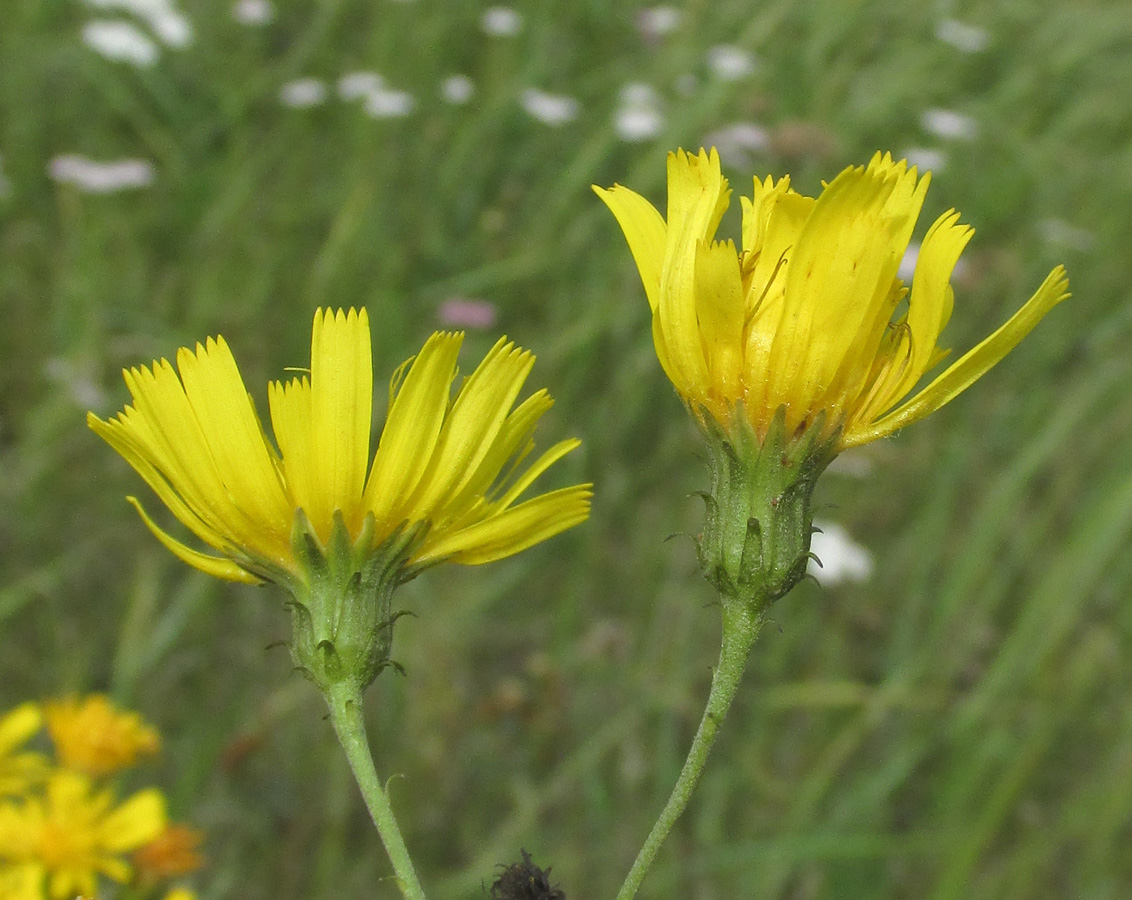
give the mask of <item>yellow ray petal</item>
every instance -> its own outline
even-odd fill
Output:
[[[760,208],[765,207],[767,220],[753,263],[744,261],[747,285],[744,360],[744,379],[750,401],[759,410],[769,404],[770,380],[767,375],[777,334],[786,309],[785,289],[792,251],[816,203],[815,199],[784,190],[789,179],[783,179],[774,190],[758,201]]]
[[[31,702],[25,702],[4,715],[0,719],[0,756],[5,755],[14,748],[24,743],[41,728],[43,721],[42,714],[38,705]]]
[[[151,445],[141,435],[147,428],[144,419],[128,406],[116,419],[104,421],[89,413],[87,418],[88,426],[101,437],[128,462],[179,520],[199,538],[213,548],[221,550],[235,539],[227,526],[219,517],[214,515],[206,502],[182,480],[186,495],[193,498],[200,506],[192,506],[167,479],[152,459]]]
[[[710,154],[702,150],[697,156],[680,151],[668,154],[668,195],[667,240],[660,284],[658,307],[666,354],[676,376],[673,380],[678,390],[686,396],[706,395],[708,370],[700,336],[695,293],[696,266],[695,261],[697,245],[712,239],[728,203],[729,189],[721,173],[718,153],[713,149]]]
[[[655,313],[659,300],[661,273],[664,259],[667,227],[659,212],[642,196],[616,183],[611,189],[602,189],[594,184],[593,189],[615,216],[624,234],[642,280],[650,307]]]
[[[263,529],[277,532],[289,529],[291,510],[250,398],[230,349],[222,337],[208,339],[203,347],[198,343],[195,354],[184,347],[178,351],[178,367],[185,392],[226,492],[236,506]]]
[[[203,427],[173,367],[164,359],[155,363],[152,370],[141,367],[123,373],[135,402],[133,409],[127,407],[124,414],[140,451],[165,477],[169,483],[202,520],[231,543],[256,549],[263,545],[274,546],[280,539],[235,502],[217,465]]]
[[[581,441],[577,439],[566,439],[555,444],[541,455],[507,490],[497,501],[493,501],[493,506],[500,509],[508,507],[524,493],[543,472],[560,459],[581,445]]]
[[[533,433],[539,420],[554,404],[544,388],[534,394],[510,412],[473,478],[466,483],[460,494],[444,505],[446,517],[456,520],[479,498],[483,497],[497,482],[504,467],[509,465],[508,476],[512,474],[533,447]]]
[[[211,556],[192,549],[173,538],[164,531],[150,518],[136,498],[131,496],[126,498],[135,508],[148,528],[163,545],[181,560],[207,574],[221,579],[251,584],[261,584],[261,579],[242,569],[229,559]]]
[[[924,238],[916,263],[910,298],[907,321],[911,333],[912,349],[910,364],[890,399],[894,403],[907,394],[926,372],[936,355],[938,338],[950,317],[953,301],[953,292],[950,288],[951,276],[961,254],[974,234],[973,227],[959,224],[959,213],[949,210],[937,219]]]
[[[307,513],[321,535],[323,522],[328,534],[335,510],[341,509],[348,528],[354,531],[359,527],[363,512],[361,504],[369,462],[369,442],[372,419],[373,382],[370,329],[366,310],[333,311],[316,311],[312,333],[311,358],[311,423],[314,443],[312,461],[315,468],[309,479],[318,486]]]
[[[411,503],[415,518],[426,519],[449,498],[457,495],[472,478],[494,442],[534,362],[534,355],[500,339],[462,387],[450,413],[446,419],[433,456],[433,462]]]
[[[915,172],[875,159],[867,169],[847,168],[823,191],[800,234],[790,262],[786,285],[788,307],[776,335],[769,368],[773,385],[770,402],[787,404],[787,429],[792,431],[805,419],[827,391],[841,392],[848,372],[859,371],[863,347],[871,342],[874,354],[888,318],[883,308],[922,201],[926,182],[917,189]]]
[[[586,484],[562,489],[542,495],[462,530],[446,534],[434,543],[425,543],[422,554],[413,561],[423,564],[437,562],[447,559],[467,565],[477,565],[510,556],[584,521],[588,516],[592,485]]]
[[[282,468],[292,511],[300,508],[306,511],[317,505],[316,498],[320,485],[315,458],[310,378],[304,376],[285,382],[271,382],[268,387],[269,409],[274,434],[282,459]],[[327,531],[319,536],[325,539],[330,531],[324,520]]]
[[[843,447],[853,446],[887,435],[930,414],[952,400],[998,362],[1020,342],[1053,307],[1068,297],[1068,281],[1064,268],[1058,265],[1050,274],[1029,301],[1003,325],[957,361],[907,403],[871,425],[865,425],[844,434],[841,441]]]
[[[166,827],[165,803],[163,794],[158,789],[147,789],[135,793],[104,819],[102,826],[102,845],[112,852],[130,851],[156,838]]]
[[[450,403],[451,387],[464,334],[436,332],[428,340],[414,361],[393,399],[382,433],[365,493],[365,505],[379,521],[389,518],[400,519],[402,515],[393,513],[403,509],[430,465]]]
[[[705,402],[721,394],[728,407],[742,397],[743,348],[742,340],[746,309],[737,250],[731,241],[698,244],[695,256],[695,291],[697,316],[710,375],[710,384],[714,392],[695,399]]]

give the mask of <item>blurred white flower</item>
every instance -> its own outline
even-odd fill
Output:
[[[898,268],[897,277],[902,280],[905,284],[909,283],[913,277],[921,246],[920,242],[914,241],[909,243],[905,250]]]
[[[383,88],[384,84],[382,76],[372,71],[355,71],[342,76],[337,83],[338,96],[345,101],[364,99]]]
[[[643,9],[637,15],[637,25],[642,34],[647,38],[654,39],[670,34],[680,26],[682,18],[682,14],[679,9],[668,5],[660,5]]]
[[[913,279],[918,258],[921,248],[920,242],[912,241],[907,247],[899,265],[897,277],[907,284]],[[967,271],[967,262],[965,258],[960,258],[956,263],[952,272],[954,278],[962,279]]]
[[[836,523],[815,521],[815,526],[821,530],[812,535],[811,550],[821,562],[820,567],[811,559],[807,571],[824,587],[847,581],[863,581],[871,576],[873,568],[872,556],[867,549],[853,541],[846,530]]]
[[[754,154],[767,150],[770,145],[770,137],[768,131],[758,124],[749,122],[740,122],[725,126],[710,133],[703,138],[703,145],[716,147],[722,159],[731,165],[741,168],[749,168],[753,162]]]
[[[481,19],[481,27],[485,34],[494,37],[509,37],[518,34],[522,26],[522,18],[519,12],[509,7],[497,6],[485,10]]]
[[[1092,246],[1094,239],[1093,233],[1086,229],[1057,218],[1050,218],[1039,221],[1038,226],[1039,231],[1046,242],[1059,247],[1082,251],[1088,249]]]
[[[619,100],[625,107],[654,107],[660,105],[660,97],[657,91],[648,83],[640,82],[629,82],[624,85],[619,92]]]
[[[620,105],[614,114],[614,128],[621,139],[627,142],[644,141],[656,136],[662,129],[665,121],[661,109],[661,100],[656,91],[646,83],[634,82],[624,85],[620,92]]]
[[[82,37],[85,44],[97,53],[111,60],[127,62],[140,67],[152,66],[158,60],[159,52],[157,45],[134,24],[123,20],[94,20],[85,25],[82,32]]]
[[[43,363],[43,371],[46,378],[64,388],[70,396],[75,405],[83,409],[98,409],[107,407],[109,401],[103,388],[86,373],[81,371],[68,359],[61,357],[50,357]]]
[[[308,77],[294,80],[283,85],[279,95],[280,101],[285,105],[295,108],[306,108],[316,106],[325,102],[327,95],[327,89],[325,83],[320,79]]]
[[[935,34],[938,39],[955,47],[964,53],[975,53],[984,50],[989,41],[989,34],[985,29],[950,19],[946,19],[939,22],[936,27]]]
[[[147,187],[153,182],[156,173],[151,162],[141,159],[123,159],[101,163],[79,155],[60,155],[53,158],[48,165],[48,176],[56,182],[72,184],[84,192],[101,194]]]
[[[192,25],[188,19],[176,9],[173,0],[86,0],[88,5],[104,10],[120,10],[131,14],[144,21],[161,41],[167,45],[176,48],[182,48],[191,43],[193,35]]]
[[[743,79],[751,75],[755,71],[756,61],[754,54],[737,46],[724,44],[711,47],[708,51],[707,57],[708,67],[717,78],[723,81],[734,81]]]
[[[366,96],[363,107],[366,113],[373,118],[398,118],[408,116],[415,107],[415,98],[407,92],[385,88],[380,88],[373,91]]]
[[[614,128],[620,138],[624,141],[632,143],[648,140],[658,135],[664,126],[664,117],[657,109],[624,107],[615,111],[614,118]]]
[[[183,48],[191,43],[193,35],[192,25],[186,17],[177,11],[169,9],[153,15],[148,21],[155,34],[168,46],[176,48]]]
[[[232,10],[232,14],[236,21],[242,24],[252,26],[259,26],[268,24],[274,19],[275,11],[270,0],[237,0]]]
[[[450,328],[466,328],[474,330],[486,330],[493,327],[497,318],[497,308],[488,301],[458,297],[454,297],[443,302],[438,310],[438,318],[441,325]]]
[[[455,105],[463,105],[470,101],[475,91],[475,84],[468,75],[458,74],[449,77],[442,83],[440,92],[443,100],[448,103]]]
[[[557,95],[546,93],[536,89],[526,89],[521,96],[521,105],[526,112],[542,123],[555,127],[563,125],[575,119],[579,113],[580,105],[576,99],[565,95]]]
[[[953,110],[941,108],[933,108],[925,111],[921,116],[921,126],[927,132],[941,138],[956,140],[972,140],[978,135],[978,122],[973,118]]]
[[[941,172],[946,168],[947,157],[945,152],[936,148],[913,147],[904,149],[899,156],[907,161],[910,166],[916,166],[921,174],[926,171]]]

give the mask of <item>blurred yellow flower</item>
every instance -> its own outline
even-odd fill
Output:
[[[929,176],[917,179],[917,170],[878,152],[867,166],[845,168],[815,199],[792,191],[789,178],[754,180],[753,199],[744,198],[741,247],[714,239],[730,193],[715,150],[694,155],[681,151],[669,154],[667,220],[644,198],[623,186],[595,190],[617,218],[639,269],[652,312],[654,344],[664,371],[703,425],[716,421],[730,434],[737,419],[749,423],[761,444],[781,408],[786,435],[798,436],[820,421],[818,440],[832,439],[834,451],[875,440],[926,416],[950,401],[1005,356],[1053,306],[1068,296],[1064,269],[1056,267],[1030,300],[1013,317],[902,405],[897,405],[947,353],[937,342],[952,310],[951,272],[973,232],[952,210],[937,218],[922,242],[910,292],[896,275],[928,188]]]
[[[392,378],[389,412],[371,466],[370,459],[372,376],[369,322],[364,310],[315,312],[309,375],[269,385],[269,407],[278,450],[267,438],[226,341],[219,337],[177,353],[178,374],[167,360],[124,372],[134,403],[108,422],[88,414],[88,424],[133,466],[181,522],[222,557],[194,550],[162,531],[131,497],[147,525],[164,545],[184,561],[214,576],[245,582],[304,579],[292,538],[299,512],[325,547],[338,516],[363,557],[395,534],[416,533],[407,564],[415,569],[447,560],[473,565],[507,557],[587,519],[591,486],[577,485],[515,503],[539,475],[580,443],[570,439],[554,445],[520,474],[518,467],[533,447],[533,427],[553,403],[543,389],[511,409],[535,359],[501,339],[450,399],[462,334],[437,333]]]
[[[26,863],[21,865],[7,866],[0,863],[0,900],[43,900],[44,895],[43,891],[44,871],[43,866],[37,863]]]
[[[47,895],[54,900],[71,900],[76,894],[95,896],[100,873],[120,883],[130,879],[131,868],[120,856],[152,840],[165,828],[164,798],[156,789],[141,790],[119,805],[110,789],[96,790],[84,774],[58,769],[49,776],[43,795],[0,805],[0,859],[19,866],[39,865],[47,876]]]
[[[189,874],[199,869],[205,863],[199,848],[204,836],[202,832],[187,825],[179,823],[171,823],[151,841],[140,847],[133,853],[133,861],[139,880],[146,882],[154,882]]]
[[[197,894],[190,889],[182,886],[178,886],[168,890],[164,896],[164,900],[196,900]]]
[[[0,717],[0,797],[20,795],[44,778],[48,768],[46,759],[40,754],[33,752],[16,752],[42,727],[42,716],[38,705],[29,702],[21,705]]]
[[[139,758],[157,753],[160,748],[160,739],[157,731],[151,727],[137,714],[116,709],[104,695],[91,695],[82,699],[74,697],[44,703],[44,716],[59,759],[63,766],[97,777],[108,775],[133,765]]]

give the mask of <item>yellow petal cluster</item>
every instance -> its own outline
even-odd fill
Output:
[[[789,178],[754,180],[752,198],[742,198],[742,245],[714,239],[731,194],[715,149],[695,155],[680,151],[668,155],[668,204],[665,218],[645,198],[622,186],[595,190],[617,218],[639,269],[651,309],[654,346],[666,374],[697,417],[709,417],[729,431],[736,417],[744,417],[762,441],[781,408],[787,434],[801,434],[817,422],[839,449],[875,440],[926,416],[954,398],[1006,355],[1052,307],[1068,296],[1064,269],[1056,267],[1029,301],[1000,328],[951,365],[908,401],[903,399],[946,354],[938,339],[952,312],[951,272],[973,232],[952,209],[936,219],[921,244],[910,291],[896,275],[927,191],[930,176],[878,152],[867,166],[846,168],[814,199],[791,190]]]
[[[54,900],[68,900],[78,895],[95,896],[99,874],[123,883],[131,877],[131,868],[121,856],[154,839],[165,826],[164,799],[156,789],[141,790],[119,805],[110,789],[98,789],[84,774],[59,769],[49,776],[43,794],[0,805],[0,860],[9,864],[8,877],[26,888],[35,884],[35,875],[46,875],[47,895]]]
[[[35,703],[24,703],[0,717],[0,797],[21,795],[45,778],[48,767],[47,760],[40,754],[30,751],[21,751],[22,746],[41,729],[43,719],[40,708]]]
[[[108,422],[88,414],[88,424],[135,468],[180,521],[221,557],[194,550],[162,531],[131,497],[151,531],[179,558],[214,576],[248,582],[262,579],[233,559],[265,561],[269,567],[299,575],[290,540],[297,510],[302,510],[322,542],[329,539],[337,514],[355,539],[369,515],[375,520],[375,546],[405,525],[428,524],[424,539],[416,544],[409,564],[422,566],[447,559],[473,565],[509,556],[587,519],[591,486],[577,485],[517,502],[538,476],[580,443],[570,439],[554,445],[523,470],[520,466],[533,448],[533,428],[553,403],[544,389],[514,405],[534,361],[533,355],[501,339],[451,398],[462,334],[437,333],[393,376],[385,424],[371,462],[370,446],[373,382],[369,323],[365,310],[315,313],[309,373],[269,387],[269,407],[276,445],[268,439],[227,344],[221,336],[177,353],[177,370],[165,359],[124,372],[134,403]]]
[[[139,758],[157,753],[161,747],[158,732],[135,713],[117,709],[106,696],[94,694],[82,698],[72,697],[44,703],[44,715],[49,733],[55,745],[57,757],[63,766],[96,777],[109,775],[135,764]]]

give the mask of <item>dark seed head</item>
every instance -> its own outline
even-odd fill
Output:
[[[533,863],[529,854],[521,849],[522,861],[506,866],[499,864],[502,871],[491,887],[490,892],[492,900],[566,900],[565,893],[559,888],[552,886],[549,881],[550,868],[543,870]]]

